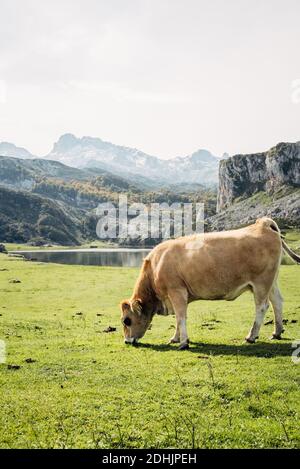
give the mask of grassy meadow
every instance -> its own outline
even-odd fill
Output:
[[[24,244],[16,243],[4,243],[7,251],[23,251],[46,250],[52,250],[81,249],[86,249],[91,247],[104,248],[111,248],[117,246],[113,243],[105,242],[98,240],[94,241],[90,241],[80,245],[72,246],[66,246],[53,244],[48,245],[34,246],[28,243],[22,243]]]
[[[152,326],[138,347],[126,346],[123,342],[118,302],[130,295],[138,270],[127,268],[107,268],[34,263],[0,254],[0,339],[6,342],[7,362],[0,364],[0,448],[7,448],[208,448],[233,448],[300,447],[300,365],[292,362],[292,341],[300,338],[300,266],[281,266],[280,283],[285,300],[284,315],[286,322],[284,340],[270,341],[273,324],[263,325],[258,343],[254,345],[243,343],[254,317],[252,295],[245,294],[234,302],[197,302],[189,306],[188,326],[191,343],[191,350],[178,352],[175,345],[165,345],[173,333],[175,317],[155,317]],[[109,326],[117,327],[115,332],[103,332]],[[270,309],[264,322],[269,322],[273,317]]]

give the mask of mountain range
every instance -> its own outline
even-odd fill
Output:
[[[218,181],[218,167],[220,159],[206,150],[199,150],[187,156],[173,158],[165,160],[145,153],[137,149],[121,146],[92,137],[86,137],[78,138],[71,133],[62,135],[54,145],[50,153],[39,159],[54,160],[75,168],[92,170],[99,169],[106,171],[130,180],[138,185],[142,184],[147,187],[178,183],[179,184],[200,184],[213,187]],[[0,155],[29,159],[38,158],[25,149],[3,141],[0,145]]]
[[[26,150],[7,143],[0,144],[0,241],[40,243],[78,244],[95,238],[97,220],[96,209],[99,203],[110,201],[117,204],[120,193],[127,194],[129,204],[136,202],[149,203],[203,202],[205,206],[206,230],[219,230],[236,228],[253,222],[259,217],[267,215],[275,219],[281,228],[300,227],[300,143],[280,143],[266,152],[248,155],[236,155],[220,160],[203,149],[190,156],[165,160],[147,155],[137,150],[118,146],[89,137],[78,139],[68,133],[60,138],[46,158],[37,158]],[[219,166],[218,199],[215,185],[208,187],[210,181],[217,176],[216,165]],[[144,244],[143,240],[126,239],[126,243]],[[204,177],[206,185],[199,184]],[[147,243],[158,242],[150,239]]]
[[[99,168],[85,169],[73,168],[58,161],[33,158],[20,158],[5,156],[0,156],[0,241],[6,242],[55,243],[67,245],[80,244],[88,240],[95,239],[97,222],[96,209],[99,203],[112,202],[117,205],[120,193],[127,194],[129,203],[140,202],[147,204],[165,202],[171,204],[175,202],[205,202],[207,215],[215,214],[216,204],[216,191],[205,188],[198,184],[188,186],[190,190],[186,193],[180,185],[174,186],[173,190],[166,188],[156,188],[152,190],[142,189],[128,180]],[[128,240],[128,244],[133,241]]]

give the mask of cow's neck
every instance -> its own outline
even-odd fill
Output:
[[[154,291],[152,286],[152,282],[151,269],[150,263],[147,259],[143,264],[138,278],[135,285],[132,297],[134,299],[139,299],[143,301],[149,301],[153,297]]]
[[[136,299],[142,301],[143,305],[148,306],[149,311],[154,312],[156,303],[158,300],[155,292],[153,287],[152,274],[150,262],[151,261],[145,260],[136,283],[131,299],[134,300]]]

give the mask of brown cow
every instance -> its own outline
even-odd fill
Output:
[[[277,224],[271,218],[260,218],[256,223],[244,228],[228,231],[189,236],[163,242],[154,248],[145,259],[131,298],[121,303],[125,342],[134,343],[144,335],[150,324],[155,313],[160,314],[176,313],[176,331],[169,343],[180,343],[179,349],[187,349],[189,343],[186,326],[187,310],[188,303],[197,300],[233,300],[246,291],[252,291],[255,303],[255,320],[246,340],[253,344],[258,337],[260,328],[270,300],[275,314],[275,328],[272,338],[280,340],[283,331],[282,320],[282,306],[283,300],[277,284],[277,279],[283,250],[299,264],[300,258],[283,241]]]

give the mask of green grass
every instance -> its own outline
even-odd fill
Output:
[[[5,448],[63,448],[67,447],[108,448],[146,448],[178,447],[233,448],[300,447],[300,402],[299,398],[300,366],[291,361],[292,341],[300,338],[300,323],[290,321],[299,319],[300,305],[300,266],[281,266],[280,282],[285,300],[284,317],[288,319],[283,341],[275,342],[268,340],[274,326],[263,325],[259,341],[254,346],[243,342],[253,320],[253,303],[250,295],[244,295],[234,302],[198,302],[190,305],[188,319],[191,347],[189,351],[178,352],[175,346],[164,345],[173,333],[174,317],[155,317],[152,329],[148,331],[139,347],[124,346],[119,319],[118,301],[130,295],[138,269],[88,267],[33,263],[0,255],[0,270],[0,285],[0,338],[7,343],[7,362],[0,365],[1,406],[0,411],[0,447]],[[117,332],[104,333],[103,329],[109,325],[117,327]],[[20,369],[9,369],[7,365],[19,365]],[[9,279],[19,279],[22,283],[10,283]],[[267,312],[267,319],[272,318],[272,312]],[[28,357],[36,361],[27,364]]]
[[[272,201],[272,197],[265,192],[263,191],[262,191],[255,194],[248,198],[247,197],[247,201],[248,201],[255,205],[256,204],[268,205]],[[246,200],[242,197],[240,197],[236,199],[235,200],[234,204],[244,200]]]
[[[285,232],[284,238],[286,242],[289,246],[292,249],[298,254],[300,254],[300,230],[296,229],[291,230],[291,229]],[[292,265],[295,263],[294,262],[288,255],[284,253],[282,259],[282,264],[285,265]]]
[[[298,252],[299,252],[300,248],[300,230],[298,229],[295,229],[291,230],[287,230],[285,236],[285,240],[290,247]]]
[[[109,248],[116,247],[116,243],[110,243],[98,240],[94,241],[90,241],[78,246],[65,246],[53,244],[52,243],[51,247],[45,246],[33,246],[26,243],[22,244],[18,243],[8,243],[4,242],[0,244],[4,244],[8,252],[9,251],[19,251],[17,250],[24,251],[42,250],[61,249],[79,249],[90,248],[90,246],[94,246],[98,248]]]

